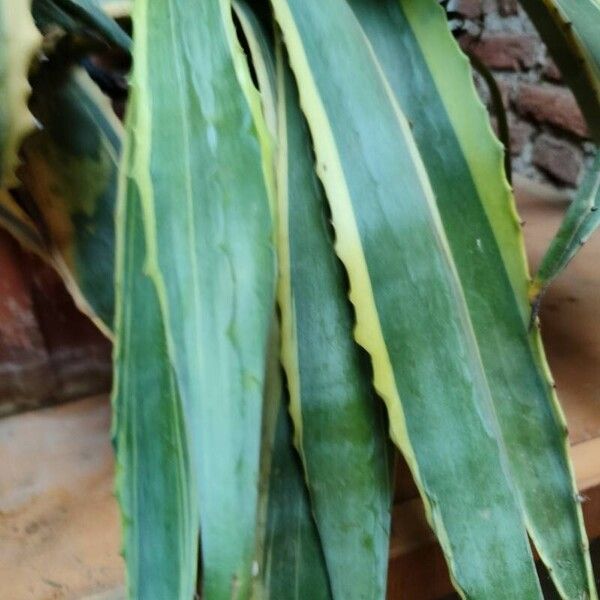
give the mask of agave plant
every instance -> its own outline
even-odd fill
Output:
[[[543,352],[535,314],[543,292],[598,224],[599,166],[597,158],[537,274],[531,279],[502,150],[474,89],[469,62],[456,45],[437,0],[369,0],[171,1],[4,0],[0,11],[1,169],[0,222],[26,246],[56,266],[79,304],[114,342],[113,429],[129,598],[191,600],[199,589],[204,599],[381,599],[386,593],[394,444],[406,458],[458,592],[465,598],[541,598],[529,536],[563,599],[597,599],[578,497],[567,453],[566,427]],[[600,7],[596,0],[521,0],[576,95],[596,144],[600,139]],[[119,79],[132,63],[124,127],[108,101],[126,96]]]

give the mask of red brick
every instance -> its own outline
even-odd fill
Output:
[[[512,85],[507,81],[501,80],[496,77],[496,83],[499,89],[502,99],[503,105],[507,111],[509,106],[512,98]]]
[[[511,154],[515,156],[520,154],[531,137],[534,127],[526,122],[516,118],[510,118],[509,122],[510,140]]]
[[[465,35],[461,40],[461,45],[465,51],[475,54],[488,68],[500,70],[510,70],[517,71],[533,67],[536,63],[536,57],[538,41],[536,36],[529,34],[496,33],[485,35],[479,39]]]
[[[521,115],[530,118],[539,123],[549,124],[584,138],[589,136],[585,122],[573,95],[568,89],[558,86],[549,84],[545,85],[522,84],[519,88],[515,102],[516,108]]]
[[[482,77],[476,77],[476,87],[481,98],[491,112],[493,112],[494,108],[491,100],[491,96],[488,84]],[[495,78],[495,81],[498,87],[505,110],[508,110],[512,97],[512,87],[509,82]]]
[[[517,0],[497,0],[498,10],[499,14],[504,17],[509,16],[516,15],[518,12],[518,7]]]
[[[20,410],[32,408],[42,405],[50,400],[55,386],[55,381],[44,340],[37,321],[28,282],[23,269],[23,254],[17,244],[4,231],[0,231],[0,416]]]
[[[7,233],[0,230],[0,417],[16,412],[70,399],[108,391],[111,383],[111,345],[97,330],[86,317],[78,311],[57,274],[40,260],[22,251]]]
[[[456,11],[458,12],[466,18],[471,19],[477,19],[482,15],[483,9],[482,5],[481,0],[459,0],[456,5]]]
[[[112,377],[111,344],[99,331],[86,316],[79,312],[57,273],[35,257],[29,255],[28,270],[30,276],[32,295],[39,323],[57,380],[54,395],[57,400],[62,401],[110,391]]]
[[[533,153],[533,163],[553,178],[561,182],[571,185],[576,185],[583,165],[583,155],[580,149],[566,141],[557,139],[547,134],[541,134],[535,142]]]
[[[543,76],[547,79],[556,82],[562,81],[562,76],[558,68],[552,59],[548,58],[542,72]]]
[[[534,128],[528,123],[509,116],[510,151],[512,156],[516,156],[520,154],[529,140]],[[491,116],[490,120],[494,131],[499,140],[498,123],[496,116]]]
[[[30,349],[40,345],[41,339],[33,311],[30,292],[21,270],[20,263],[21,254],[17,245],[3,230],[0,234],[0,335],[3,342],[3,347],[11,346]]]

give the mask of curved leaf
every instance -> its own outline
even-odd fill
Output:
[[[130,17],[133,0],[98,0],[101,7],[104,12],[113,18],[119,18]]]
[[[118,256],[114,362],[113,413],[113,440],[117,460],[116,489],[122,513],[123,553],[126,562],[128,597],[146,600],[191,600],[195,594],[198,539],[198,528],[193,475],[190,470],[186,430],[181,402],[168,354],[165,325],[161,314],[157,290],[144,270],[147,249],[144,235],[139,190],[135,182],[125,176],[117,217],[118,226],[117,251]]]
[[[276,81],[275,64],[273,54],[272,42],[263,27],[257,16],[246,2],[238,1],[233,4],[236,15],[239,21],[250,50],[251,59],[250,63],[257,77],[265,123],[274,144],[277,136],[277,122]]]
[[[110,44],[127,52],[131,49],[131,39],[111,16],[118,16],[126,10],[125,6],[118,6],[113,2],[112,10],[108,10],[112,3],[100,0],[33,0],[32,9],[36,24],[43,31],[53,26],[59,26],[66,32],[75,33],[87,30],[92,31]]]
[[[10,233],[21,245],[23,248],[36,254],[43,258],[48,258],[48,250],[44,239],[37,226],[23,210],[7,190],[0,190],[0,226]]]
[[[44,128],[26,141],[24,148],[25,164],[20,174],[40,213],[51,244],[52,257],[79,306],[96,321],[100,328],[107,332],[112,328],[114,305],[114,216],[122,132],[122,128],[109,103],[82,69],[77,68],[66,75],[65,81],[57,81],[51,76],[47,82],[38,82],[32,105],[35,114]]]
[[[426,173],[406,121],[395,101],[353,12],[343,0],[318,5],[294,0],[272,0],[298,83],[302,105],[314,138],[318,172],[331,204],[337,252],[350,274],[350,298],[356,309],[356,340],[368,350],[373,361],[375,387],[387,404],[392,437],[407,458],[459,590],[468,598],[541,598],[521,515],[505,472],[505,460],[497,440],[499,432],[465,301]]]
[[[368,360],[352,338],[354,315],[348,302],[346,276],[333,250],[333,238],[326,200],[313,168],[312,146],[298,102],[298,93],[290,73],[280,57],[278,98],[280,103],[278,168],[280,285],[279,300],[282,314],[283,334],[282,358],[289,382],[296,443],[302,458],[317,525],[322,541],[334,597],[371,600],[385,598],[392,494],[391,473],[392,454],[388,446],[387,423],[382,404],[371,388],[372,374]]]
[[[281,378],[279,359],[280,349],[279,330],[269,343],[269,358],[263,414],[261,460],[261,478],[258,525],[258,552],[259,572],[263,574],[255,588],[255,599],[302,600],[306,598],[325,600],[331,599],[330,585],[321,542],[311,510],[311,504],[299,456],[293,448],[293,433],[288,412],[289,399]],[[258,18],[245,2],[235,2],[235,11],[248,44],[261,95],[266,124],[273,139],[277,137],[277,87],[273,46],[275,42],[266,33]]]
[[[548,48],[564,79],[573,91],[588,125],[591,135],[596,142],[600,144],[600,69],[598,65],[598,56],[582,46],[582,42],[588,44],[598,44],[598,36],[593,33],[598,30],[598,6],[595,0],[519,0]],[[567,4],[572,5],[571,16],[574,12],[587,14],[588,22],[579,31],[575,30],[563,10]]]
[[[475,54],[468,54],[469,60],[474,70],[478,72],[481,77],[486,84],[489,92],[493,112],[497,121],[498,136],[504,148],[503,150],[504,162],[503,160],[504,169],[508,182],[512,184],[512,172],[510,134],[507,115],[503,100],[501,91],[492,72],[486,66]],[[470,88],[465,88],[466,92]]]
[[[370,386],[371,370],[352,337],[353,314],[346,295],[346,280],[343,268],[334,254],[332,233],[323,192],[314,173],[310,139],[299,107],[296,87],[279,47],[277,69],[278,83],[276,91],[272,44],[252,11],[241,2],[236,10],[250,48],[261,92],[267,122],[278,142],[277,177],[280,270],[279,301],[284,332],[282,354],[292,397],[291,408],[315,517],[322,541],[334,597],[381,598],[385,596],[392,492],[387,426],[383,408]],[[276,599],[280,597],[290,580],[285,578],[288,567],[270,569],[269,584],[277,589]],[[310,569],[317,569],[315,580],[324,566],[308,561],[303,570],[309,580]],[[277,497],[270,497],[269,503],[276,507]],[[276,548],[270,548],[271,558],[278,553]],[[287,468],[297,468],[290,459]],[[284,490],[280,481],[276,490]]]
[[[593,597],[594,587],[584,529],[566,449],[566,429],[547,368],[537,329],[528,334],[529,308],[527,292],[529,279],[520,229],[511,193],[502,172],[502,149],[492,135],[487,114],[475,92],[468,63],[449,32],[442,10],[434,0],[382,0],[374,12],[368,0],[350,0],[395,94],[409,121],[431,182],[460,279],[500,427],[511,476],[520,497],[529,532],[564,597]]]
[[[531,287],[530,293],[534,303],[538,303],[544,292],[550,284],[568,264],[600,224],[600,151],[598,151],[590,169],[582,182],[575,198],[567,211],[565,217],[548,250],[543,258]]]
[[[258,98],[236,39],[228,0],[161,2],[139,0],[134,4],[134,69],[131,82],[140,116],[135,128],[129,127],[127,136],[135,142],[132,178],[140,190],[148,251],[146,269],[159,291],[160,304],[167,327],[168,346],[186,416],[201,524],[203,599],[248,598],[255,546],[262,401],[268,331],[274,308],[275,263],[272,240],[273,232],[269,203],[270,163],[261,157],[261,143],[266,145]]]
[[[596,77],[600,78],[600,36],[598,33],[600,26],[600,3],[596,0],[556,0],[557,5],[572,26],[575,34],[580,41],[585,53],[587,54],[595,70]]]
[[[0,97],[2,101],[0,105],[0,189],[16,185],[15,170],[19,164],[18,153],[20,144],[25,135],[34,128],[34,121],[27,108],[27,103],[30,92],[30,86],[26,76],[34,54],[41,45],[41,37],[34,24],[30,10],[32,0],[0,0]]]
[[[325,563],[319,541],[318,535],[310,508],[310,502],[303,479],[302,468],[292,446],[293,434],[286,407],[283,401],[278,414],[276,436],[273,451],[272,477],[269,492],[269,505],[265,549],[265,587],[264,600],[329,600],[331,596]]]
[[[257,600],[330,600],[331,595],[328,577],[320,541],[313,517],[300,461],[293,447],[293,433],[287,408],[289,401],[282,382],[279,360],[279,332],[271,338],[269,363],[266,382],[261,465],[261,506],[258,520],[264,519],[264,523],[259,523],[258,559],[262,576],[253,596]]]

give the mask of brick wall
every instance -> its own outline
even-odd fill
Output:
[[[0,418],[12,413],[108,391],[111,383],[111,345],[76,308],[64,285],[53,270],[36,257],[23,251],[7,233],[0,229]]]
[[[499,85],[508,114],[511,137],[511,152],[514,171],[529,178],[563,188],[574,188],[580,180],[585,164],[590,162],[594,146],[589,140],[586,125],[570,90],[563,84],[560,72],[548,54],[535,29],[516,0],[452,0],[448,7],[466,16],[465,22],[453,21],[454,28],[463,31],[457,34],[462,48],[476,55],[493,73]],[[477,86],[483,99],[488,103],[489,97],[485,84],[476,76]]]

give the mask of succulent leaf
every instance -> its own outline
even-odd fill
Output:
[[[1,0],[0,5],[0,96],[2,100],[0,104],[0,187],[9,187],[17,183],[15,172],[19,162],[18,152],[22,140],[35,126],[35,120],[26,106],[31,89],[27,76],[32,58],[41,45],[41,36],[35,26],[31,13],[31,4],[29,0]]]

